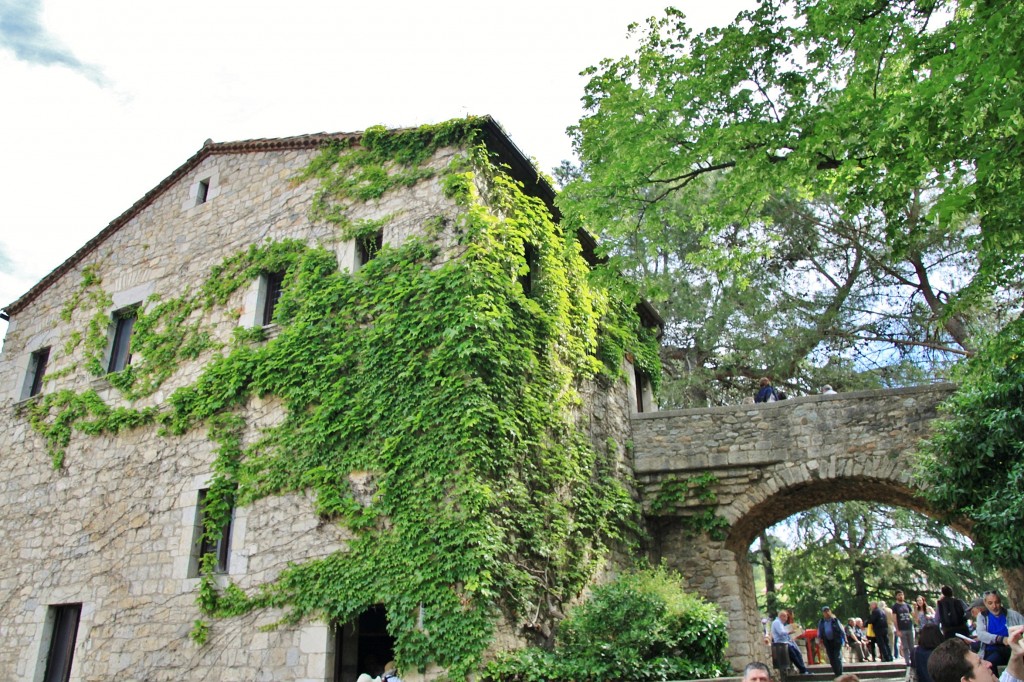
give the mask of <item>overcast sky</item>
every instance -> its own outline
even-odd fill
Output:
[[[0,131],[0,306],[14,301],[212,138],[216,141],[362,130],[371,125],[412,126],[473,114],[495,116],[519,147],[546,172],[572,153],[565,129],[580,118],[584,81],[578,72],[606,57],[618,57],[632,52],[625,33],[629,23],[660,14],[670,0],[554,0],[391,2],[216,0],[0,0]],[[681,0],[675,3],[699,28],[728,21],[746,0]]]

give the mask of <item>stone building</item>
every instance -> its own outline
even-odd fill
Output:
[[[488,296],[551,322],[560,314],[586,328],[578,336],[589,351],[590,370],[572,366],[572,333],[534,353],[509,356],[539,362],[533,370],[561,375],[548,399],[592,445],[572,452],[597,452],[616,480],[627,465],[629,414],[650,405],[650,389],[629,352],[620,370],[598,377],[593,338],[605,322],[563,289],[579,284],[579,262],[594,258],[589,237],[533,244],[522,206],[544,214],[537,224],[554,225],[553,191],[494,122],[484,117],[430,130],[386,131],[207,144],[5,311],[10,323],[0,359],[0,454],[0,538],[0,678],[15,680],[259,680],[353,680],[361,672],[375,673],[393,655],[398,615],[382,605],[406,603],[389,587],[343,623],[310,609],[288,618],[298,598],[232,610],[222,598],[216,617],[201,612],[196,595],[232,585],[251,596],[294,567],[364,550],[350,520],[388,498],[393,472],[376,471],[370,454],[324,483],[325,467],[308,466],[306,483],[281,483],[306,450],[283,457],[266,435],[304,437],[292,424],[325,409],[317,396],[297,396],[300,386],[316,388],[336,367],[304,359],[294,363],[273,348],[300,353],[296,327],[324,348],[341,338],[353,343],[388,328],[391,309],[366,309],[354,317],[306,318],[314,297],[294,294],[301,281],[341,296],[361,272],[382,288],[405,286],[393,274],[406,266],[385,256],[413,243],[424,244],[418,282],[482,252],[467,234],[502,242],[502,230],[519,230],[506,246],[520,253],[495,294],[488,279],[474,283],[474,297]],[[420,354],[390,382],[396,392],[424,379],[416,373],[433,363],[441,348],[416,349],[391,336],[393,354]],[[428,637],[441,637],[428,599],[446,599],[429,585],[417,608],[400,614]],[[252,357],[277,358],[278,390],[257,363],[246,369],[245,387],[230,387],[233,364]],[[435,392],[472,399],[494,388],[479,374],[450,389],[441,370]],[[375,448],[400,452],[403,433],[369,412]],[[391,366],[362,346],[361,355],[349,357],[343,347],[330,350],[323,362],[352,360],[354,372]],[[523,624],[503,614],[487,647],[491,650],[522,641]],[[316,167],[326,149],[338,160],[371,149],[370,137],[391,158]],[[479,598],[462,575],[448,589],[471,616]],[[403,670],[405,679],[427,679],[452,663],[453,657]],[[228,415],[244,457],[223,454],[233,441],[217,430]],[[381,515],[369,524],[382,539],[403,522]],[[263,449],[278,453],[244,475],[224,471],[257,460]],[[481,142],[492,156],[486,170],[466,160]],[[568,449],[553,421],[544,447]],[[388,145],[406,132],[418,142],[398,152]],[[461,335],[488,340],[477,319]],[[211,533],[214,501],[229,505]],[[400,312],[432,292],[410,292]],[[540,347],[548,333],[541,324],[530,338]],[[332,595],[323,602],[340,609],[345,596]],[[640,309],[649,326],[659,321],[651,309]],[[224,399],[206,412],[196,404]],[[346,386],[338,394],[356,394],[362,386]],[[333,256],[337,274],[321,268]],[[474,368],[491,361],[482,350]],[[406,417],[429,421],[427,410]],[[341,326],[347,336],[325,337]]]

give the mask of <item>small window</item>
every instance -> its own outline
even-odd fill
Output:
[[[525,242],[523,251],[526,268],[526,272],[519,275],[517,279],[522,287],[524,294],[528,296],[532,294],[533,288],[537,275],[537,252],[536,248],[532,243]]]
[[[26,398],[37,395],[42,392],[43,382],[51,349],[48,347],[32,352],[25,384],[27,388]]]
[[[48,623],[52,623],[46,661],[46,666],[43,678],[44,682],[67,682],[70,678],[77,633],[81,612],[81,604],[63,604],[49,607]]]
[[[648,390],[649,382],[645,374],[639,369],[635,367],[634,373],[637,413],[645,413],[645,395]],[[649,408],[648,404],[646,407]]]
[[[196,197],[196,206],[206,202],[208,198],[210,186],[210,179],[200,180],[197,186]]]
[[[108,372],[116,372],[124,369],[131,364],[131,356],[130,343],[133,328],[138,312],[135,306],[114,312],[114,335],[108,367]]]
[[[266,326],[273,322],[274,313],[282,292],[282,288],[285,272],[264,273],[264,294],[262,316],[262,325]]]
[[[377,256],[383,245],[383,229],[379,229],[376,233],[357,238],[358,260],[360,266],[364,265]]]
[[[233,515],[233,509],[228,513],[228,518],[222,527],[219,537],[214,540],[206,537],[204,530],[206,513],[206,500],[208,489],[199,490],[195,520],[192,559],[190,567],[190,575],[194,577],[198,576],[203,557],[212,554],[216,556],[215,571],[219,573],[227,573],[230,549],[231,519]]]

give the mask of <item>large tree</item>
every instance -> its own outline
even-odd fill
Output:
[[[1003,569],[1012,602],[1017,608],[1024,608],[1024,323],[1023,319],[1008,325],[963,367],[959,375],[960,389],[945,406],[946,414],[938,423],[935,436],[925,444],[920,473],[925,494],[937,508],[946,510],[951,517],[967,517],[975,523],[972,531],[986,560]]]
[[[777,0],[761,2],[726,26],[695,34],[676,9],[635,29],[641,40],[635,55],[593,66],[584,99],[587,113],[572,131],[584,173],[563,192],[562,207],[568,218],[582,220],[613,242],[638,233],[655,244],[662,238],[666,204],[673,200],[687,206],[687,227],[702,238],[700,254],[690,259],[721,268],[763,256],[764,242],[736,244],[725,238],[732,229],[765,221],[765,204],[784,190],[789,196],[832,201],[846,218],[877,212],[890,249],[912,251],[923,230],[961,232],[968,216],[980,227],[982,290],[1018,273],[1024,245],[1024,205],[1019,188],[1024,180],[1024,29],[1015,4],[982,0]],[[697,180],[714,175],[713,201],[705,201],[708,185]]]
[[[951,305],[976,278],[979,268],[974,249],[978,231],[969,225],[957,233],[921,228],[914,243],[898,251],[884,240],[884,219],[876,210],[846,217],[832,200],[813,201],[781,195],[764,204],[764,222],[747,226],[735,225],[714,239],[744,248],[771,242],[772,248],[750,263],[737,263],[727,272],[717,272],[698,260],[706,237],[687,228],[689,207],[667,199],[657,208],[663,222],[657,242],[636,233],[621,241],[614,253],[618,268],[633,272],[666,320],[662,362],[667,373],[660,392],[663,406],[682,407],[736,402],[763,373],[773,377],[791,393],[815,391],[827,383],[841,390],[912,384],[944,376],[952,362],[972,352],[976,338],[1005,320],[1007,297],[978,296],[954,309]],[[715,193],[709,189],[702,196],[706,206]]]

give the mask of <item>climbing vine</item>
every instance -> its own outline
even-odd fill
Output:
[[[716,513],[714,508],[718,500],[717,494],[714,489],[720,480],[709,471],[701,474],[683,478],[671,476],[663,480],[659,491],[650,504],[651,511],[657,514],[664,514],[686,508],[686,513],[679,518],[682,528],[695,536],[705,533],[714,540],[724,540],[729,527],[728,521]],[[694,500],[700,508],[687,509]]]
[[[162,409],[105,411],[95,393],[72,394],[33,406],[32,425],[61,453],[74,429],[89,433],[159,421],[170,439],[204,425],[217,447],[213,481],[205,502],[204,534],[215,539],[232,507],[287,492],[311,491],[316,513],[354,533],[345,551],[290,566],[275,580],[246,593],[233,584],[219,590],[207,558],[197,601],[206,617],[230,617],[268,606],[283,609],[285,623],[314,617],[344,623],[374,604],[384,603],[399,667],[422,669],[434,662],[460,678],[478,667],[500,613],[538,630],[547,629],[590,580],[610,542],[622,540],[638,510],[615,470],[616,447],[595,449],[578,423],[581,383],[620,369],[626,351],[644,359],[652,354],[631,313],[589,282],[590,275],[574,237],[561,233],[544,204],[493,164],[477,137],[479,121],[467,120],[395,133],[370,128],[360,141],[328,145],[296,180],[319,182],[311,217],[339,224],[340,238],[356,238],[384,225],[349,220],[348,207],[435,175],[428,163],[442,147],[461,147],[439,179],[453,205],[451,218],[433,219],[430,228],[453,231],[458,259],[422,237],[384,248],[354,274],[339,270],[332,250],[289,240],[255,245],[214,267],[206,283],[176,299],[152,301],[138,316],[132,350],[140,357],[115,385],[130,399],[153,393],[184,361],[211,353],[198,380],[173,392]],[[286,272],[274,318],[281,328],[273,338],[242,330],[226,345],[216,344],[203,323],[205,310],[227,304],[233,294],[263,272]],[[277,396],[286,410],[284,420],[243,443],[244,406],[256,396]],[[353,473],[369,474],[376,489],[371,500],[356,498],[349,480]],[[191,634],[201,644],[215,624],[199,619]],[[525,291],[519,277],[536,267],[535,284]],[[527,244],[537,257],[526,262]],[[601,343],[614,330],[614,343]]]

